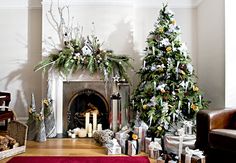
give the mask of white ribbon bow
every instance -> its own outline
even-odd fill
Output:
[[[151,150],[155,150],[153,149],[158,150],[162,150],[162,149],[161,145],[157,142],[153,142],[153,140],[149,145],[149,149]]]
[[[204,155],[203,157],[203,152],[198,149],[194,150],[188,148],[190,147],[186,147],[185,150],[188,155],[192,156],[193,155],[197,156],[201,158],[205,157]]]

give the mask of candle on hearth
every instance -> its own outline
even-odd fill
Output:
[[[97,113],[95,112],[91,113],[93,114],[93,133],[97,128]]]
[[[85,127],[87,134],[88,132],[89,122],[90,114],[89,112],[85,114]]]
[[[88,137],[92,137],[92,125],[93,124],[89,123],[88,128]]]
[[[78,132],[78,136],[81,137],[86,137],[87,136],[87,132],[86,129],[80,129]]]
[[[97,126],[97,130],[100,131],[102,130],[102,124],[98,124]]]

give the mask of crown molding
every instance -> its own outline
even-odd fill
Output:
[[[163,4],[168,3],[170,8],[194,8],[198,6],[202,1],[203,0],[151,0],[102,0],[1,0],[0,4],[1,2],[0,8],[3,9],[8,9],[21,8],[25,9],[26,8],[35,9],[39,9],[43,6],[41,5],[46,5],[46,6],[51,4],[51,2],[56,5],[58,5],[58,1],[60,5],[79,6],[120,6],[127,7],[148,8],[161,8]]]
[[[142,8],[161,8],[163,4],[168,3],[170,8],[194,8],[198,6],[202,0],[158,0],[114,0],[60,0],[59,4],[61,5],[78,6],[122,6]],[[52,1],[53,3],[54,4],[58,4],[58,0],[42,0],[42,5],[50,5]]]

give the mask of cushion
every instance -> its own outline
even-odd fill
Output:
[[[236,151],[236,129],[214,129],[209,132],[209,144],[211,148],[214,148],[223,150]]]

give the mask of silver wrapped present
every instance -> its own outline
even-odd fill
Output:
[[[107,147],[107,154],[110,155],[120,155],[121,153],[121,147],[119,146],[115,146],[111,147]]]
[[[140,139],[138,140],[128,140],[128,153],[127,151],[128,155],[132,156],[137,155],[140,151],[139,145],[141,144],[141,140]]]
[[[126,146],[125,148],[125,143],[129,136],[128,133],[131,131],[127,129],[128,130],[120,130],[119,132],[115,133],[115,137],[118,141],[119,145],[120,143],[121,148],[121,152],[124,154],[125,154],[125,150]]]
[[[150,137],[145,137],[145,148],[144,152],[148,154],[149,152],[149,145],[151,142],[152,138]]]
[[[112,141],[111,141],[107,144],[105,145],[107,149],[107,154],[110,155],[120,155],[121,153],[121,147],[117,141],[117,139],[113,138]]]
[[[161,145],[157,142],[151,142],[149,145],[149,157],[153,159],[157,159],[160,155],[162,149]]]
[[[180,136],[176,136],[167,134],[164,137],[164,147],[167,152],[170,153],[178,154],[179,152],[180,140]],[[181,145],[182,149],[184,149],[188,146],[190,149],[194,149],[195,145],[196,137],[195,135],[185,135],[184,134],[183,139],[181,139],[182,144]]]

